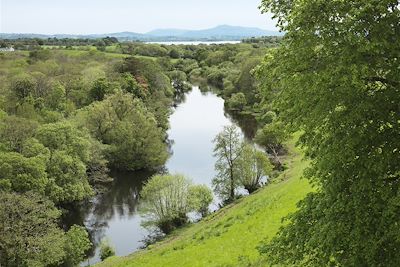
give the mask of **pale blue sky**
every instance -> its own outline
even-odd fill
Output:
[[[262,15],[258,9],[261,0],[107,0],[0,0],[0,32],[39,33],[51,34],[56,33],[104,33],[124,31],[146,32],[156,28],[175,28],[202,29],[224,24],[239,26],[251,26],[271,30],[275,30],[275,24],[267,13]]]

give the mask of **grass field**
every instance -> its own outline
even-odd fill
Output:
[[[312,190],[307,180],[301,178],[302,172],[308,163],[302,160],[302,154],[290,143],[290,154],[287,158],[288,170],[279,177],[271,184],[252,195],[239,200],[234,204],[226,207],[208,217],[199,223],[188,226],[175,232],[165,240],[154,245],[147,249],[125,257],[112,257],[96,266],[102,267],[115,266],[129,266],[133,267],[146,266],[153,267],[164,266],[245,266],[260,260],[260,256],[256,248],[262,240],[272,238],[282,224],[280,219],[296,209],[296,203]]]

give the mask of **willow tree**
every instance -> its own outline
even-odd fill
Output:
[[[265,12],[269,11],[275,14],[279,26],[286,34],[282,45],[268,54],[263,65],[259,70],[259,75],[263,82],[263,95],[268,99],[273,98],[280,117],[289,127],[291,131],[301,131],[300,143],[305,147],[307,154],[311,159],[311,166],[305,174],[317,188],[316,192],[309,194],[299,205],[299,210],[289,217],[290,221],[264,249],[271,263],[287,265],[324,266],[332,265],[349,266],[400,266],[400,228],[400,149],[399,145],[400,127],[400,70],[399,66],[400,46],[400,18],[399,1],[389,0],[310,1],[290,0],[263,0],[261,7]]]
[[[163,233],[168,233],[175,229],[175,228],[185,224],[188,220],[187,213],[191,211],[189,199],[189,188],[192,186],[191,181],[182,175],[155,175],[146,183],[140,194],[142,198],[142,202],[139,210],[147,217],[143,225],[147,227],[157,226]]]

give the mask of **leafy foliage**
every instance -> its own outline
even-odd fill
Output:
[[[92,243],[90,242],[88,233],[85,228],[81,226],[73,225],[65,234],[66,241],[65,246],[65,250],[66,256],[64,261],[64,265],[71,266],[76,266],[80,264],[85,258],[85,252],[91,247]]]
[[[191,209],[189,201],[189,189],[191,185],[190,181],[182,175],[155,175],[145,185],[141,192],[142,201],[141,204],[141,212],[149,216],[145,224],[146,226],[156,226],[165,233],[169,233],[175,228],[182,225],[187,222],[187,214]]]
[[[87,232],[82,228],[74,227],[66,234],[57,226],[57,220],[60,214],[51,201],[42,198],[35,194],[30,193],[23,195],[2,192],[0,195],[0,200],[2,204],[0,207],[0,261],[1,265],[13,267],[36,266],[53,266],[63,263],[66,256],[76,264],[81,259],[84,252],[90,244],[87,236]]]
[[[206,215],[208,211],[208,208],[213,199],[211,190],[205,186],[192,185],[191,181],[183,175],[175,174],[177,175],[155,175],[145,185],[141,192],[142,201],[141,204],[140,211],[147,216],[144,226],[150,227],[155,226],[165,233],[169,233],[176,228],[185,224],[188,220],[188,213],[194,211],[200,212],[202,215]]]
[[[280,112],[279,117],[290,126],[292,131],[302,130],[301,142],[313,164],[305,174],[320,189],[299,203],[300,210],[289,217],[289,223],[265,249],[271,264],[315,266],[335,265],[346,266],[396,266],[400,264],[400,258],[398,253],[400,212],[399,205],[399,180],[400,152],[398,147],[399,125],[399,74],[398,62],[400,47],[396,39],[400,31],[398,1],[276,1],[264,0],[262,6],[264,11],[273,11],[282,30],[287,33],[281,47],[269,53],[260,71],[265,78],[264,95],[276,97],[275,103]]]
[[[208,215],[209,211],[209,207],[213,200],[213,195],[211,190],[208,186],[204,185],[194,185],[189,188],[189,204],[191,207],[193,209],[204,217]]]
[[[126,94],[119,92],[100,102],[94,103],[81,112],[82,124],[87,126],[94,136],[109,146],[109,161],[116,168],[128,170],[134,170],[147,168],[151,169],[161,166],[166,160],[168,156],[166,146],[164,142],[165,137],[162,130],[157,126],[157,122],[152,113],[150,113],[139,99],[133,98],[131,94]]]
[[[239,184],[239,160],[243,150],[243,143],[241,140],[239,131],[237,127],[233,125],[229,126],[225,126],[222,132],[218,134],[214,140],[215,145],[214,154],[217,159],[215,166],[217,173],[213,180],[214,191],[226,202],[230,202],[234,200],[236,196],[235,191]]]
[[[6,153],[0,153],[0,188],[7,191],[13,191],[22,193],[27,192],[32,190],[41,194],[44,194],[48,181],[48,177],[46,171],[46,165],[47,161],[39,157],[27,158],[18,153],[12,152],[8,152]]]
[[[62,202],[70,202],[82,200],[92,195],[92,190],[88,181],[86,164],[90,161],[90,137],[70,124],[66,123],[56,123],[41,126],[37,132],[36,137],[43,145],[49,149],[51,154],[50,159],[47,165],[47,171],[49,178],[49,183],[46,190],[50,198],[57,203]]]
[[[240,157],[239,166],[239,175],[240,183],[250,194],[261,187],[262,178],[266,179],[272,172],[273,167],[265,153],[259,150],[252,145],[246,144],[244,147]]]
[[[115,255],[115,248],[111,245],[109,240],[107,239],[103,239],[100,244],[100,259],[103,261],[107,258]]]

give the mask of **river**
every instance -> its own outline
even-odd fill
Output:
[[[215,159],[213,155],[213,138],[227,125],[235,123],[224,111],[224,103],[223,99],[210,92],[201,92],[198,87],[194,87],[191,91],[184,96],[183,100],[174,111],[170,118],[170,128],[168,135],[172,145],[172,154],[165,166],[170,173],[179,173],[184,174],[190,178],[197,184],[205,184],[211,187],[211,181],[215,174],[214,167]],[[122,256],[127,255],[137,250],[143,245],[141,241],[148,235],[148,231],[141,226],[142,217],[138,212],[139,193],[143,184],[153,173],[143,171],[141,172],[111,172],[114,181],[106,192],[97,196],[91,203],[69,214],[70,223],[78,223],[83,221],[88,230],[95,245],[91,255],[82,265],[93,264],[100,261],[98,245],[101,239],[108,238],[116,250],[116,255]],[[214,210],[217,206],[216,200],[212,206]]]

